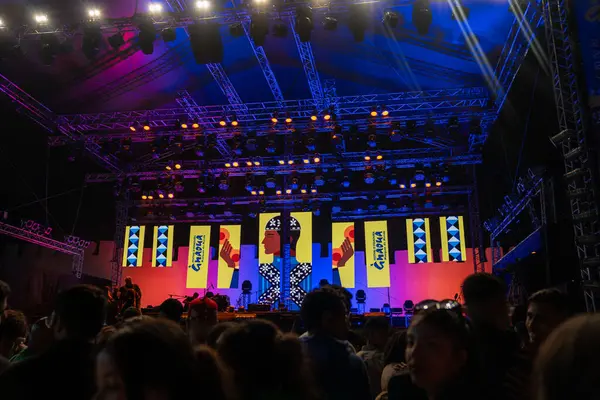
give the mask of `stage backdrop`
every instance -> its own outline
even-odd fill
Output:
[[[355,255],[354,222],[336,222],[332,224],[332,246],[334,246],[332,253],[332,283],[342,286],[349,289],[355,287]]]
[[[186,288],[195,289],[200,289],[207,288],[208,273],[208,269],[210,258],[210,238],[211,226],[190,226],[189,250],[187,259],[188,265],[186,283]]]
[[[259,231],[258,256],[259,261],[258,270],[258,286],[257,297],[260,302],[273,301],[279,298],[280,292],[280,261],[281,241],[280,234],[281,228],[280,213],[261,213],[259,216]]]
[[[450,216],[446,217],[440,217],[440,230],[441,234],[442,256],[442,261],[451,261],[462,262],[467,260],[465,241],[464,224],[462,216]]]
[[[238,288],[239,282],[240,253],[241,231],[241,225],[224,225],[220,227],[219,238],[219,248],[218,277],[217,288],[221,289]]]
[[[122,266],[125,267],[141,267],[143,262],[145,230],[145,226],[127,226],[125,232],[124,246]]]
[[[290,212],[291,220],[290,232],[291,260],[290,283],[290,296],[293,303],[292,309],[299,308],[307,292],[311,290],[312,258],[313,260],[312,245],[312,212]]]

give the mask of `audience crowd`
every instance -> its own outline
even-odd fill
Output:
[[[426,300],[416,305],[407,329],[392,327],[388,317],[369,317],[360,332],[353,332],[349,325],[350,293],[341,287],[324,286],[307,294],[300,310],[301,324],[306,332],[283,333],[274,323],[259,319],[236,322],[218,322],[217,303],[209,298],[193,298],[185,307],[176,299],[164,300],[158,317],[143,315],[138,307],[128,307],[111,320],[105,292],[92,286],[79,285],[58,293],[52,315],[29,325],[23,313],[10,308],[10,287],[0,280],[0,399],[176,400],[187,398],[204,398],[214,400],[415,400],[480,399],[535,400],[600,399],[600,316],[592,314],[572,316],[566,296],[556,289],[541,290],[530,297],[522,321],[511,320],[504,282],[491,274],[477,273],[466,278],[462,287],[463,306],[451,300]]]

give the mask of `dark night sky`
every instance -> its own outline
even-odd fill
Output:
[[[86,187],[83,183],[85,172],[98,171],[98,167],[87,159],[80,157],[74,162],[66,161],[70,151],[66,148],[48,149],[46,145],[45,132],[23,117],[14,113],[4,119],[3,138],[0,142],[0,210],[8,210],[15,217],[49,223],[59,235],[71,233],[90,240],[110,240],[114,232],[114,211],[113,188],[111,184],[93,184]],[[553,95],[550,78],[538,71],[536,60],[531,55],[521,69],[503,111],[484,149],[484,164],[479,167],[479,180],[482,221],[491,216],[502,203],[503,197],[512,190],[515,178],[525,173],[527,166],[546,165],[560,170],[560,157],[548,139],[557,130]],[[9,111],[14,107],[11,103],[3,102],[3,107]],[[48,196],[52,197],[46,202],[41,200]]]

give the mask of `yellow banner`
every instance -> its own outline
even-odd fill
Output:
[[[276,217],[280,217],[280,213],[261,213],[259,216],[259,253],[258,251],[259,264],[268,264],[273,263],[273,256],[280,254],[281,241],[279,233],[282,227],[270,226],[267,225],[274,223]]]
[[[152,267],[172,267],[172,257],[173,243],[174,225],[161,225],[154,227],[152,261]]]
[[[210,236],[211,226],[190,226],[190,232],[187,275],[186,282],[186,288],[201,289],[207,288],[208,273],[208,269],[210,258]]]
[[[430,242],[430,235],[429,218],[406,219],[407,242],[408,258],[408,263],[424,263],[433,262],[432,253]]]
[[[298,263],[308,263],[312,264],[312,212],[290,212],[291,222],[290,226],[291,246],[291,256],[296,258]],[[297,222],[297,226],[295,225],[294,218]]]
[[[465,262],[467,257],[465,241],[464,222],[462,216],[449,216],[447,217],[440,217],[440,227],[442,251],[442,260],[444,261]]]
[[[333,283],[346,288],[355,288],[355,259],[354,255],[355,249],[354,226],[354,222],[337,222],[332,224],[332,244],[333,248],[332,253]]]
[[[224,225],[220,227],[219,238],[219,244],[218,273],[217,288],[222,288],[226,289],[233,288],[238,288],[241,235],[241,225]]]
[[[390,287],[390,268],[388,244],[388,240],[387,221],[369,221],[365,223],[365,250],[367,273],[367,286],[370,288]]]
[[[125,232],[123,251],[122,267],[142,267],[144,246],[145,226],[127,226]]]

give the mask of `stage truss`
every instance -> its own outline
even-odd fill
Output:
[[[302,42],[295,31],[292,21],[295,7],[285,7],[274,16],[290,22],[312,97],[304,100],[284,100],[263,48],[256,45],[249,39],[253,51],[260,65],[273,97],[273,102],[243,103],[220,64],[206,65],[230,104],[218,106],[200,106],[185,89],[177,93],[179,108],[174,109],[68,115],[57,115],[0,74],[0,90],[16,103],[20,111],[49,132],[49,146],[77,145],[108,172],[88,175],[87,182],[122,182],[127,178],[154,179],[164,174],[164,161],[174,154],[168,151],[156,159],[147,156],[126,164],[114,154],[107,153],[101,145],[106,141],[129,138],[134,142],[148,142],[156,138],[181,136],[189,141],[197,135],[174,128],[179,120],[198,121],[204,134],[216,136],[216,147],[223,161],[195,163],[187,162],[181,174],[194,178],[201,171],[223,172],[223,162],[233,156],[227,140],[237,133],[252,131],[258,136],[293,134],[299,130],[311,128],[321,132],[332,130],[334,123],[311,124],[308,118],[317,110],[330,109],[337,117],[335,124],[345,127],[352,125],[363,127],[374,123],[366,118],[374,106],[385,104],[391,117],[376,123],[378,130],[387,131],[394,122],[406,126],[408,121],[418,127],[428,124],[447,124],[451,120],[466,122],[479,121],[481,127],[469,133],[467,150],[447,138],[421,136],[404,138],[425,144],[421,149],[392,150],[386,151],[384,165],[391,168],[412,168],[418,164],[441,162],[450,165],[475,165],[482,162],[480,151],[509,91],[516,73],[534,41],[533,31],[542,21],[539,5],[542,0],[537,0],[516,13],[506,43],[493,73],[496,78],[488,88],[466,88],[433,90],[376,95],[336,96],[335,80],[321,81],[310,43]],[[440,194],[459,192],[467,196],[473,237],[475,270],[482,269],[484,259],[478,212],[476,182],[466,188],[443,188]],[[113,263],[113,283],[120,281],[121,269],[118,264],[129,207],[140,207],[128,198],[119,200]],[[359,170],[364,167],[363,153],[343,153],[339,154],[322,154],[323,168]],[[185,27],[195,21],[185,14],[185,4],[177,0],[168,0],[173,13],[154,21],[160,27]],[[210,17],[216,23],[241,23],[247,37],[250,15],[246,10],[232,9]],[[102,29],[106,32],[136,30],[134,19],[111,20]],[[266,126],[274,112],[290,115],[294,120],[294,128]],[[326,194],[315,195],[315,201],[335,201],[370,197],[360,192],[348,192],[341,198]],[[327,7],[316,7],[314,12],[347,12],[350,1],[334,1]],[[223,129],[217,125],[223,115],[232,115],[240,122],[239,129]],[[151,127],[151,134],[129,132],[129,125],[136,121],[147,121]],[[267,163],[251,171],[259,175],[270,172],[281,173],[283,168]],[[277,199],[262,199],[267,204],[299,202],[300,196],[285,196]],[[151,78],[155,71],[169,65],[169,60],[160,57],[155,68],[143,73]],[[422,47],[428,45],[407,33],[406,40]],[[410,211],[397,209],[385,211],[391,215],[410,215]],[[314,173],[314,167],[294,165],[299,172]],[[23,36],[49,33],[27,28]],[[419,210],[425,214],[449,212],[445,210]],[[131,86],[122,84],[112,89],[122,91]],[[243,174],[250,172],[241,168],[229,174]],[[253,198],[242,200],[254,205],[259,199]],[[339,214],[336,218],[355,218],[350,215]],[[398,191],[397,196],[407,195],[408,191]],[[464,53],[466,60],[474,56],[468,52]],[[52,33],[61,33],[59,28]]]

